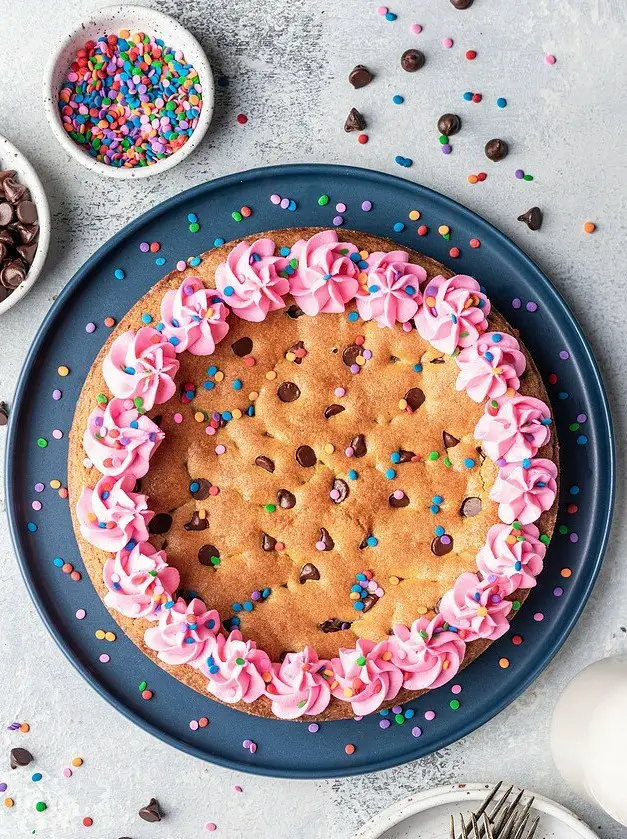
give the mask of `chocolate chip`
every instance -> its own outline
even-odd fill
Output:
[[[370,535],[365,536],[361,542],[359,546],[359,549],[364,549],[370,546],[368,544],[368,540],[372,534],[368,534]]]
[[[314,581],[320,579],[320,573],[317,567],[311,563],[305,563],[300,570],[299,579],[300,584],[303,584],[307,581]]]
[[[356,65],[350,73],[348,77],[349,82],[355,89],[359,89],[365,87],[373,80],[374,76],[364,65]]]
[[[341,413],[346,409],[338,404],[332,404],[327,407],[324,412],[324,418],[328,419]]]
[[[408,390],[404,397],[404,398],[409,408],[413,411],[417,410],[425,401],[425,396],[423,392],[420,388],[415,387]]]
[[[201,565],[206,566],[213,567],[214,563],[211,562],[211,558],[214,557],[220,558],[220,552],[214,545],[206,544],[201,547],[198,551],[198,559]]]
[[[298,446],[295,457],[300,466],[308,468],[314,467],[317,462],[317,458],[313,449],[307,445]]]
[[[352,107],[345,121],[344,126],[345,132],[361,131],[365,129],[366,125],[366,121],[363,115],[355,108]]]
[[[400,463],[404,463],[411,462],[415,456],[416,456],[414,452],[402,449],[399,449],[398,453],[400,457]]]
[[[190,493],[195,500],[204,500],[208,498],[210,494],[211,482],[203,478],[193,480],[190,486],[197,485],[197,487],[193,490],[190,489]]]
[[[429,362],[432,364],[444,364],[446,363],[444,358],[442,357],[436,357]]]
[[[0,204],[0,225],[6,226],[12,221],[13,217],[13,207],[8,203],[4,202]]]
[[[289,352],[295,355],[293,362],[299,365],[302,363],[303,359],[298,355],[296,355],[296,351],[300,349],[304,349],[304,342],[300,341],[289,348],[288,352]]]
[[[507,156],[509,149],[507,143],[500,139],[496,138],[487,142],[485,146],[485,154],[487,158],[495,162],[501,160]]]
[[[280,489],[277,493],[277,499],[279,506],[283,509],[289,509],[293,508],[296,504],[296,499],[295,495],[286,489]]]
[[[159,803],[155,798],[151,798],[149,804],[139,810],[139,815],[144,821],[151,822],[160,822],[164,815]]]
[[[452,136],[460,131],[462,123],[461,119],[457,114],[449,113],[444,113],[438,120],[437,126],[439,132],[447,137]]]
[[[367,448],[364,434],[357,434],[351,441],[350,446],[353,450],[353,455],[356,457],[361,457],[365,456],[367,452]]]
[[[280,384],[277,391],[278,398],[285,403],[290,403],[295,401],[301,396],[301,391],[295,383],[287,381]]]
[[[17,245],[16,251],[27,265],[31,265],[33,261],[38,247],[36,243],[25,245]],[[0,259],[1,262],[1,256]]]
[[[320,537],[319,541],[324,545],[324,551],[330,551],[334,549],[335,545],[334,541],[327,530],[324,528],[320,528]]]
[[[373,593],[369,593],[361,601],[363,605],[362,613],[368,612],[375,604],[380,599],[377,595]]]
[[[166,513],[157,513],[151,520],[148,525],[148,529],[151,534],[156,535],[164,534],[169,531],[172,525],[172,516]]]
[[[410,72],[415,72],[423,67],[425,62],[425,55],[419,50],[411,48],[413,49],[408,49],[402,54],[400,63],[403,70]]]
[[[244,336],[231,344],[231,348],[237,357],[242,358],[249,355],[252,351],[253,347],[253,343],[251,337]]]
[[[450,0],[451,5],[458,10],[465,10],[469,8],[472,4],[474,0]]]
[[[362,354],[362,347],[355,344],[352,344],[344,349],[342,353],[342,359],[344,364],[348,367],[350,367],[356,363],[356,358]]]
[[[208,518],[206,514],[201,517],[199,511],[194,511],[190,520],[190,521],[184,524],[184,529],[187,531],[202,531],[208,528]]]
[[[478,497],[468,497],[463,500],[460,509],[461,515],[465,517],[473,517],[479,514],[482,509],[482,500]]]
[[[33,760],[33,756],[27,749],[17,747],[10,750],[10,763],[11,769],[28,766]]]
[[[11,231],[7,229],[0,229],[0,242],[6,246],[11,248],[15,246],[14,238]]]
[[[262,468],[266,470],[267,472],[272,473],[275,471],[275,463],[269,457],[263,456],[256,457],[254,462],[257,466]]]
[[[3,188],[5,197],[10,203],[14,205],[21,201],[27,194],[27,188],[22,184],[15,181],[11,178],[6,178],[3,182]]]
[[[319,625],[319,628],[325,633],[330,633],[347,630],[351,627],[351,622],[336,618],[329,618]]]
[[[396,363],[400,361],[400,358],[394,355],[390,355],[389,360],[390,363]]]
[[[443,443],[445,448],[451,448],[457,446],[459,443],[461,441],[451,434],[444,430],[443,435]]]
[[[396,498],[393,492],[389,497],[389,506],[393,508],[403,508],[409,506],[410,500],[409,498],[404,492],[401,498]]]
[[[0,192],[3,192],[3,184],[6,179],[13,179],[16,174],[17,174],[15,170],[2,170],[0,173]]]
[[[297,319],[305,314],[303,310],[296,304],[292,304],[287,308],[286,312],[287,316],[293,319]]]
[[[278,540],[263,531],[262,533],[261,547],[264,552],[271,552],[274,550]]]
[[[9,412],[8,411],[8,407],[6,403],[0,400],[0,426],[6,426],[8,423]]]
[[[18,222],[13,226],[23,244],[31,244],[37,236],[39,229],[38,225],[25,225],[19,222]]]
[[[333,498],[334,503],[338,504],[343,502],[348,497],[349,493],[349,488],[347,483],[343,479],[339,478],[335,478],[333,482],[332,490],[339,494],[337,498]]]
[[[24,200],[17,205],[16,214],[19,221],[27,225],[31,225],[37,222],[38,216],[35,204],[29,200]]]
[[[535,231],[539,230],[542,224],[543,216],[541,209],[535,205],[526,212],[519,216],[517,220],[526,223],[530,230]]]
[[[446,555],[453,549],[453,539],[449,534],[444,534],[443,536],[434,538],[431,544],[431,550],[433,554],[439,557]]]
[[[21,259],[14,259],[4,265],[0,273],[0,283],[6,288],[12,290],[16,289],[25,278],[27,272],[24,264]]]
[[[160,427],[162,422],[163,418],[161,414],[158,414],[151,418],[153,423]]]

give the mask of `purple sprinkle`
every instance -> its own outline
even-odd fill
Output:
[[[253,601],[257,601],[261,599],[261,594],[259,591],[255,591],[251,593],[251,598]]]
[[[242,746],[247,749],[249,748],[252,742],[250,739],[246,739],[242,742]]]
[[[43,483],[39,482],[34,485],[34,490],[39,493],[45,490],[45,486]]]
[[[441,543],[444,545],[449,545],[451,542],[451,538],[448,534],[444,534],[440,539],[441,539]]]
[[[565,350],[561,350],[559,354],[560,359],[565,360],[566,360],[570,358],[569,352]]]
[[[526,307],[527,311],[532,313],[536,311],[537,311],[538,307],[537,303],[533,301],[529,301],[526,305]]]
[[[56,390],[53,390],[52,395],[53,400],[58,401],[62,398],[62,391],[58,389],[54,389]]]
[[[524,171],[520,169],[517,169],[514,174],[517,179],[522,179],[524,176]]]
[[[362,211],[367,212],[371,211],[372,207],[373,206],[371,201],[367,200],[366,200],[362,202],[361,207]]]
[[[359,373],[361,368],[358,364],[351,364],[350,369],[351,373],[355,374]]]
[[[5,783],[0,783],[0,792],[5,792],[7,789],[7,784]]]
[[[319,730],[319,725],[316,723],[310,723],[308,726],[308,731],[313,734],[313,733],[317,733]]]
[[[379,727],[384,730],[390,727],[391,723],[388,719],[383,719],[379,721]]]
[[[96,329],[96,324],[92,322],[88,322],[85,327],[85,331],[89,334],[93,333]]]
[[[420,737],[422,734],[422,730],[420,727],[416,726],[411,729],[412,736],[416,737]]]
[[[392,707],[392,713],[396,714],[400,714],[402,710],[402,706],[398,705],[396,705]]]
[[[358,715],[354,716],[354,721],[360,722],[363,718],[363,715]]]
[[[558,586],[559,587],[554,588],[553,593],[555,597],[561,597],[564,591],[563,588]]]
[[[368,349],[365,349],[362,354],[365,359],[368,360],[372,358],[372,351]]]
[[[521,302],[520,298],[517,297],[512,300],[512,307],[515,309],[520,309],[522,305],[522,300]]]
[[[336,226],[340,226],[344,223],[344,219],[342,215],[338,215],[333,218],[333,225]]]
[[[441,148],[442,153],[446,155],[450,154],[452,150],[452,146],[451,145],[447,143],[442,145]]]
[[[506,460],[503,458],[498,458],[496,462],[496,464],[497,466],[502,467],[506,465]]]
[[[148,252],[150,248],[149,243],[145,242],[141,242],[139,246],[140,252],[144,253]]]
[[[288,198],[283,198],[280,203],[280,207],[283,209],[287,209],[288,208],[290,203],[290,199]]]
[[[578,541],[578,534],[574,532],[573,532],[569,534],[569,541],[572,543],[577,543]]]
[[[577,415],[576,420],[579,423],[585,423],[587,420],[587,416],[585,413],[581,413]]]

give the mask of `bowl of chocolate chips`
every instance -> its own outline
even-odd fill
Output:
[[[0,135],[0,316],[19,301],[30,289],[41,272],[49,245],[50,227],[49,208],[43,187],[33,167],[19,150],[5,138]]]

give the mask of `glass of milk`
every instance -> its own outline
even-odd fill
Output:
[[[599,661],[587,667],[572,680],[559,699],[553,714],[551,729],[551,745],[554,762],[566,782],[579,794],[597,804],[622,825],[627,826],[627,657],[614,657]]]

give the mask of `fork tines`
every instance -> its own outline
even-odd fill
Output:
[[[455,816],[450,816],[450,839],[534,839],[540,820],[539,815],[532,821],[530,812],[535,798],[531,797],[523,806],[521,802],[525,791],[521,789],[510,802],[509,798],[513,791],[512,785],[502,794],[490,812],[487,810],[504,782],[499,782],[489,793],[477,810],[472,812],[468,820],[460,813],[459,820],[459,832],[457,832]]]

